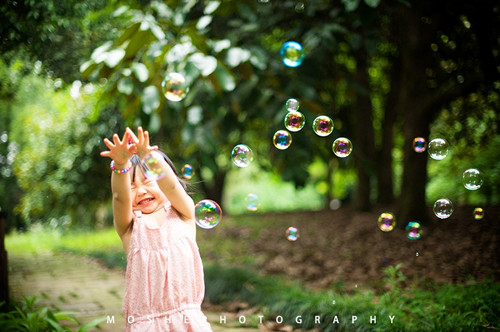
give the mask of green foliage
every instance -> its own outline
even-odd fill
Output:
[[[43,331],[72,331],[85,332],[95,327],[107,318],[99,318],[87,324],[82,325],[72,316],[76,313],[64,311],[58,312],[53,312],[50,308],[37,306],[38,300],[36,296],[30,297],[23,296],[20,304],[15,306],[10,312],[4,313],[0,313],[0,328],[4,331],[28,331],[32,332]],[[68,325],[78,326],[78,330],[69,327]]]

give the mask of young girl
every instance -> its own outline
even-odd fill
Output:
[[[127,257],[126,284],[126,292],[123,305],[123,313],[127,322],[126,331],[189,331],[198,332],[211,331],[211,327],[201,309],[201,305],[204,295],[204,282],[203,267],[196,241],[196,230],[193,199],[186,193],[184,182],[179,178],[171,161],[166,156],[159,164],[166,176],[156,180],[145,177],[146,166],[140,160],[159,147],[150,145],[148,132],[139,127],[136,137],[133,131],[127,128],[121,140],[117,134],[113,134],[113,141],[104,138],[104,142],[110,150],[101,152],[101,156],[111,157],[111,185],[113,196],[112,202],[115,228],[122,241]]]

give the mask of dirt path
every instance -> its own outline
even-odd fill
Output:
[[[41,253],[34,256],[9,256],[9,280],[12,298],[20,299],[22,295],[29,296],[35,296],[40,300],[39,304],[50,307],[55,311],[76,311],[75,317],[82,323],[86,323],[98,318],[105,317],[105,321],[99,325],[99,331],[122,331],[126,320],[122,317],[121,308],[125,286],[124,271],[120,269],[110,269],[104,267],[96,261],[88,258],[68,254],[56,253]],[[219,324],[220,318],[225,313],[213,312],[205,312],[215,332],[242,332],[262,331],[258,329],[243,328],[231,322],[238,321],[233,319],[228,315],[226,324]]]

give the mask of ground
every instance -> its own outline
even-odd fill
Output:
[[[366,213],[356,212],[347,206],[335,211],[299,212],[261,215],[261,220],[265,221],[266,227],[261,227],[256,235],[255,229],[249,226],[240,226],[236,216],[229,227],[213,228],[210,235],[198,232],[198,237],[217,235],[223,237],[229,236],[239,238],[248,244],[246,250],[256,258],[258,270],[263,273],[282,274],[301,280],[311,287],[322,289],[333,287],[348,290],[359,287],[383,289],[384,267],[401,263],[401,270],[407,278],[407,284],[416,282],[421,286],[425,286],[429,280],[438,283],[465,283],[472,279],[479,281],[486,279],[500,280],[500,261],[498,252],[500,236],[500,207],[484,207],[485,215],[482,220],[474,220],[473,215],[474,207],[458,207],[449,219],[440,220],[429,211],[430,219],[427,223],[422,223],[423,235],[419,240],[408,240],[404,229],[408,221],[398,221],[395,230],[385,233],[378,229],[377,219],[381,212],[391,211],[391,208],[374,208],[373,212]],[[299,239],[294,242],[287,241],[285,231],[290,225],[299,229]],[[207,260],[216,260],[215,254],[209,247],[201,251]]]

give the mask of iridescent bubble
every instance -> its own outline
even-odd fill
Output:
[[[483,177],[481,173],[478,169],[472,168],[471,169],[467,169],[463,174],[463,184],[466,189],[471,190],[476,190],[480,188],[482,186],[483,182]]]
[[[427,144],[425,138],[421,137],[416,137],[413,141],[413,147],[415,152],[421,153],[425,151],[426,150],[426,146]]]
[[[167,75],[163,81],[162,84],[163,93],[168,100],[176,102],[180,101],[185,98],[189,90],[188,84],[187,84],[186,80],[182,74],[173,72]]]
[[[344,158],[350,155],[350,154],[352,150],[352,145],[351,141],[347,138],[343,137],[338,137],[334,142],[332,146],[332,149],[334,153],[337,157]]]
[[[251,211],[255,211],[259,209],[260,203],[258,195],[257,195],[253,193],[249,193],[245,198],[246,206],[247,206],[247,210]]]
[[[442,219],[446,219],[450,217],[453,212],[453,205],[451,201],[446,198],[442,198],[435,201],[433,208],[434,213],[438,218]]]
[[[476,207],[473,212],[474,219],[477,220],[482,220],[484,216],[484,212],[483,208],[479,207]]]
[[[302,45],[297,42],[293,41],[288,41],[283,44],[280,50],[280,54],[283,64],[289,67],[297,67],[301,65],[305,56],[304,54]]]
[[[142,162],[146,170],[145,175],[148,179],[152,179],[157,180],[162,178],[166,176],[166,172],[164,169],[165,163],[164,158],[162,154],[156,151],[152,151],[143,158]]]
[[[287,111],[298,111],[300,105],[299,101],[293,98],[289,98],[286,103],[286,107]]]
[[[286,114],[284,121],[285,125],[285,126],[289,131],[295,132],[299,131],[304,127],[305,123],[305,119],[304,115],[300,112],[296,111],[291,111]]]
[[[194,176],[195,172],[193,166],[189,165],[190,164],[186,164],[182,167],[181,172],[182,176],[186,179],[190,179]]]
[[[385,232],[389,232],[393,230],[396,224],[396,220],[393,214],[391,213],[384,212],[379,216],[378,221],[378,226],[380,230]]]
[[[273,139],[273,143],[275,147],[281,150],[285,150],[286,149],[291,145],[292,141],[292,137],[290,133],[288,131],[284,130],[279,130],[274,134]]]
[[[329,117],[325,115],[321,115],[317,117],[316,117],[313,123],[313,129],[315,133],[319,136],[325,137],[331,134],[334,128],[334,124],[332,119]]]
[[[410,221],[406,227],[406,232],[408,239],[412,240],[416,240],[420,238],[422,235],[422,229],[420,223],[416,221]]]
[[[448,146],[449,148],[447,141],[441,138],[438,138],[431,140],[428,145],[428,152],[431,158],[435,160],[441,160],[445,158],[447,156],[448,152]]]
[[[231,154],[231,157],[234,164],[239,167],[245,167],[249,166],[253,159],[253,153],[251,149],[246,145],[242,144],[239,144],[234,147]]]
[[[289,241],[293,242],[297,240],[299,236],[298,229],[294,227],[289,227],[286,231],[286,236]]]
[[[219,205],[215,201],[207,199],[199,201],[195,206],[195,216],[196,224],[200,227],[205,229],[209,229],[213,228],[218,225],[222,217],[222,211]]]

